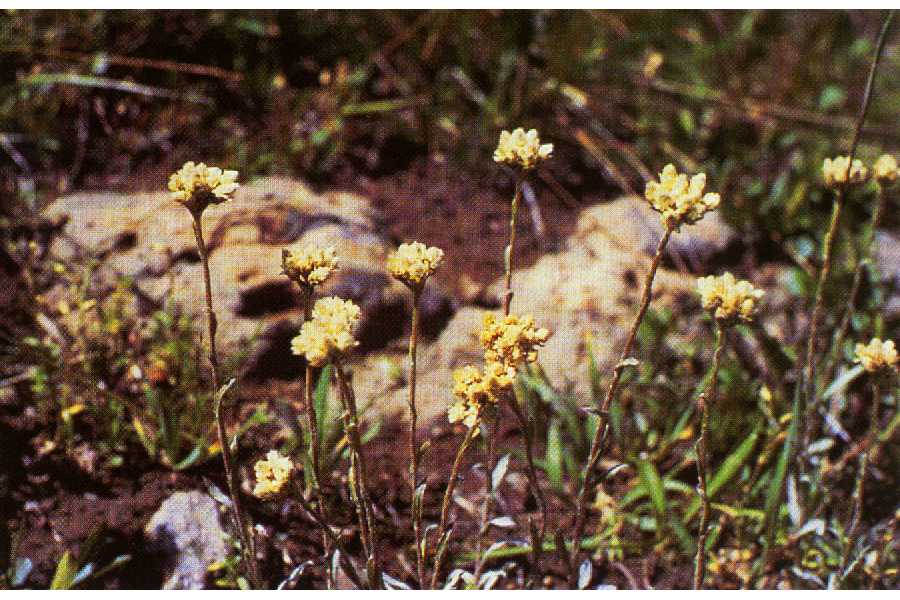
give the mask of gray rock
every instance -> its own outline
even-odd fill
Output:
[[[225,533],[221,525],[217,504],[209,495],[198,491],[175,493],[165,500],[146,526],[145,534],[153,553],[161,556],[165,575],[163,589],[204,589],[207,570],[211,564],[222,561],[226,558]]]

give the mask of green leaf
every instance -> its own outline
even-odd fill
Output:
[[[797,430],[801,408],[801,389],[803,385],[802,380],[797,382],[794,393],[792,418],[773,477],[769,486],[764,507],[765,517],[760,532],[765,532],[764,548],[769,550],[775,538],[776,523],[781,504],[787,472],[793,448],[798,434]]]
[[[194,465],[204,457],[205,451],[205,444],[199,442],[187,456],[172,467],[174,471],[179,471],[187,469]]]
[[[826,400],[837,394],[843,395],[850,384],[864,373],[864,367],[860,364],[844,372],[828,386],[822,397],[823,400]]]
[[[558,419],[553,419],[548,430],[547,446],[546,453],[546,470],[549,482],[554,489],[558,491],[563,491],[563,452],[560,425]]]
[[[71,589],[78,571],[78,563],[67,550],[63,555],[58,564],[50,586],[50,590],[64,590]]]
[[[652,505],[657,518],[657,527],[661,527],[664,523],[668,525],[678,540],[683,552],[687,554],[693,553],[693,541],[682,520],[675,514],[669,511],[666,500],[664,483],[655,466],[647,460],[639,459],[637,465],[639,479],[648,490]],[[657,534],[662,533],[658,529]]]

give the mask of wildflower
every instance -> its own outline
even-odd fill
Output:
[[[883,342],[878,338],[873,338],[868,345],[860,343],[856,344],[854,362],[861,363],[865,370],[872,373],[890,369],[897,369],[898,363],[898,354],[893,341],[887,340]]]
[[[338,267],[338,260],[335,248],[330,246],[324,248],[313,246],[307,246],[296,252],[292,252],[286,249],[282,249],[282,268],[285,275],[302,287],[313,287],[324,283],[327,279]]]
[[[511,166],[517,166],[525,170],[529,170],[536,166],[538,162],[549,158],[553,150],[553,144],[541,144],[537,130],[531,129],[526,133],[524,129],[518,128],[511,132],[505,130],[501,132],[496,150],[493,157],[495,162],[504,163]]]
[[[232,170],[223,170],[217,167],[209,167],[203,163],[196,164],[190,160],[184,164],[182,168],[170,176],[168,186],[173,199],[183,204],[192,210],[197,210],[201,212],[210,204],[218,204],[231,199],[233,193],[238,187],[236,180],[239,172]]]
[[[436,247],[429,247],[419,242],[401,244],[397,250],[388,258],[387,265],[391,275],[406,285],[415,289],[420,288],[441,264],[444,254],[442,250]]]
[[[485,350],[485,359],[487,364],[499,363],[510,377],[515,377],[517,368],[524,362],[534,362],[537,358],[537,348],[544,345],[550,335],[549,331],[545,328],[536,329],[533,318],[529,315],[523,316],[509,315],[500,319],[492,313],[486,313],[483,322],[483,328],[480,334],[480,340]]]
[[[290,479],[294,466],[290,458],[283,456],[276,450],[271,450],[266,454],[266,459],[257,461],[254,466],[256,481],[253,493],[257,498],[268,498],[279,494],[284,486]]]
[[[331,361],[341,357],[358,344],[351,331],[359,319],[361,311],[353,302],[335,297],[327,297],[318,300],[313,308],[311,320],[304,322],[298,335],[292,341],[292,350],[295,355],[305,356],[309,364],[314,367],[320,367]]]
[[[689,181],[686,174],[679,174],[673,164],[667,164],[659,176],[660,182],[651,181],[647,183],[645,190],[645,196],[652,208],[660,214],[663,225],[676,229],[683,224],[692,224],[698,221],[708,212],[718,207],[720,200],[719,193],[704,193],[706,182],[706,173],[695,174]]]
[[[731,273],[727,272],[721,276],[717,277],[712,275],[697,279],[697,290],[700,295],[703,308],[713,312],[716,320],[723,321],[733,321],[738,319],[748,322],[752,320],[752,316],[756,309],[757,303],[764,295],[764,291],[754,288],[750,282],[743,280],[737,282]]]
[[[868,177],[868,170],[859,159],[854,159],[851,168],[849,156],[839,156],[833,159],[825,158],[823,165],[823,176],[826,186],[830,188],[835,188],[848,183],[848,171],[850,184],[864,183]]]
[[[897,159],[893,156],[888,154],[884,154],[877,159],[873,166],[873,177],[881,184],[895,182],[900,174],[900,168]]]

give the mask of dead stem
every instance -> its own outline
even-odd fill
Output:
[[[578,557],[586,521],[586,502],[588,493],[591,488],[593,472],[599,462],[608,421],[608,413],[617,393],[622,374],[626,366],[625,361],[630,357],[637,335],[638,330],[651,302],[653,281],[669,240],[674,230],[673,227],[666,227],[658,245],[645,280],[640,306],[633,322],[618,362],[614,369],[613,376],[599,411],[597,427],[594,434],[588,461],[583,473],[582,483],[576,501],[576,514],[573,528],[572,543],[569,559],[569,587],[574,589],[577,583],[578,571]]]

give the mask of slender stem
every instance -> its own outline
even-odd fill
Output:
[[[539,532],[535,531],[536,535],[532,536],[533,563],[531,571],[532,586],[538,584],[541,578],[541,567],[539,563],[543,547],[543,541],[546,535],[546,529],[548,512],[546,498],[540,485],[533,455],[533,439],[531,435],[530,423],[527,414],[523,408],[519,406],[515,395],[511,393],[508,398],[508,403],[516,416],[520,426],[524,440],[528,478],[532,493],[535,497],[541,514],[541,526]]]
[[[409,364],[409,380],[408,403],[410,413],[408,435],[408,448],[410,456],[409,473],[411,492],[412,521],[416,546],[415,550],[417,565],[418,587],[422,590],[425,583],[425,550],[422,544],[421,503],[416,500],[418,482],[419,462],[419,454],[417,438],[416,380],[417,376],[417,350],[419,323],[419,303],[421,292],[420,288],[415,288],[413,292],[413,299],[408,356]]]
[[[191,211],[193,219],[193,228],[199,255],[201,259],[205,291],[205,305],[209,350],[208,356],[212,371],[213,381],[214,413],[219,445],[221,449],[228,488],[233,507],[233,523],[241,540],[248,578],[256,589],[262,587],[258,572],[253,536],[244,518],[236,476],[236,471],[226,431],[224,416],[221,409],[225,393],[221,393],[221,382],[216,344],[217,319],[213,308],[208,253],[204,239],[202,227],[202,211]]]
[[[509,316],[513,293],[511,288],[513,271],[514,270],[513,259],[514,249],[516,234],[516,222],[518,210],[521,198],[524,179],[524,175],[517,173],[515,183],[515,190],[511,205],[511,209],[509,225],[509,240],[504,255],[504,264],[505,268],[503,306],[504,314]]]
[[[310,438],[308,451],[312,468],[312,483],[317,505],[318,514],[322,522],[327,524],[330,520],[324,494],[322,490],[323,478],[320,459],[320,445],[317,416],[314,397],[314,368],[307,362],[305,367],[304,390],[304,396],[306,408],[307,426]],[[313,286],[306,285],[301,288],[304,301],[304,321],[309,321],[311,317],[313,301]],[[323,544],[326,557],[331,555],[332,548],[332,541],[328,535],[329,531],[324,531],[323,536]],[[329,589],[333,588],[334,578],[330,561],[326,561],[326,572],[327,584]]]
[[[437,588],[437,582],[440,577],[445,550],[449,543],[449,539],[443,539],[447,534],[450,507],[452,503],[453,495],[459,479],[459,473],[465,453],[477,435],[481,424],[481,419],[480,415],[468,431],[457,451],[441,506],[441,515],[437,531],[438,549],[435,560],[430,587],[433,590]]]
[[[710,402],[715,403],[716,399],[718,374],[726,340],[725,331],[721,323],[716,323],[716,344],[708,387],[705,393],[701,395],[699,401],[701,413],[701,429],[696,448],[699,491],[701,502],[701,511],[694,571],[694,589],[699,590],[703,588],[706,567],[705,554],[705,548],[709,530],[710,502],[707,485],[708,473],[709,406]]]
[[[364,545],[368,545],[367,567],[370,589],[381,589],[381,574],[377,540],[377,533],[372,503],[368,490],[367,469],[359,431],[359,421],[355,395],[343,367],[339,362],[335,362],[334,366],[341,389],[341,395],[344,403],[345,413],[345,431],[351,447],[351,464],[355,469],[355,484],[358,497],[358,515],[360,519],[361,537],[365,536]]]
[[[295,497],[301,505],[305,511],[323,531],[323,535],[328,539],[330,544],[337,548],[341,553],[341,559],[344,569],[352,583],[359,589],[365,587],[350,558],[350,554],[341,540],[327,522],[322,518],[320,513],[307,501],[303,494],[303,490],[295,483]],[[326,570],[330,578],[331,566],[326,566]],[[331,561],[326,559],[326,565]],[[330,554],[326,551],[326,558]]]
[[[639,328],[651,302],[653,281],[664,254],[668,242],[674,230],[673,227],[667,227],[660,240],[646,276],[638,313],[636,314],[618,362],[614,369],[613,375],[600,409],[587,464],[583,472],[582,482],[576,501],[576,514],[572,534],[572,546],[569,558],[569,587],[573,589],[577,585],[578,571],[578,556],[586,522],[586,506],[587,496],[592,486],[593,473],[599,461],[608,424],[608,412],[615,399],[623,372],[626,366],[624,362],[631,354]]]
[[[831,268],[832,254],[846,191],[843,187],[836,190],[830,225],[823,243],[823,261],[817,284],[814,307],[812,313],[806,351],[804,358],[803,383],[805,390],[803,397],[804,404],[801,408],[802,426],[800,430],[804,432],[804,447],[808,447],[814,433],[815,425],[810,417],[817,407],[815,374],[816,350],[820,326],[824,311],[824,288],[827,283]],[[872,63],[868,75],[862,103],[857,118],[849,151],[849,160],[845,179],[849,182],[849,177],[863,125],[871,101],[875,78],[894,13],[893,9],[888,12],[878,38]]]

